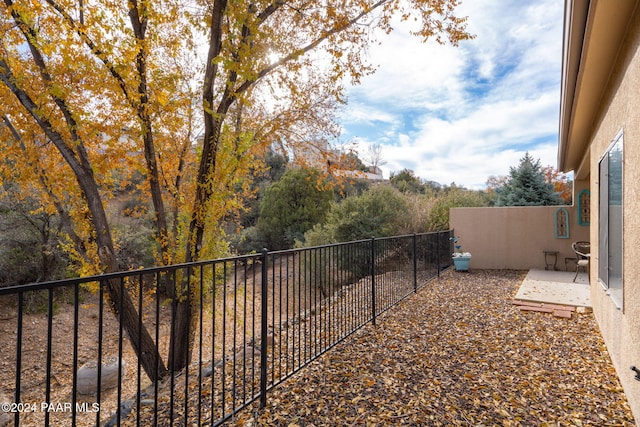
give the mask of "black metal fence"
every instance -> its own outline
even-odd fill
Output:
[[[251,255],[61,281],[3,288],[0,294],[0,424],[29,425],[220,425],[257,399],[264,406],[270,390],[366,324],[425,284],[450,265],[451,231],[366,240],[333,245]],[[191,337],[190,364],[180,371],[171,371],[152,382],[135,350],[142,338],[132,339],[122,322],[122,301],[111,301],[107,292],[109,286],[130,297],[135,307],[137,327],[151,335],[157,365],[170,366],[170,338],[176,327],[177,298],[169,298],[168,284],[189,278],[191,320],[181,332]]]

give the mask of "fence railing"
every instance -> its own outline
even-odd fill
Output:
[[[379,315],[414,292],[450,265],[451,231],[365,240],[340,244],[251,255],[0,289],[0,426],[5,422],[17,425],[115,425],[137,425],[220,425],[256,400],[265,406],[269,391],[370,321],[375,323]],[[171,298],[170,284],[187,283],[190,320],[179,333],[191,337],[189,364],[181,371],[171,370],[172,331],[176,337],[178,305],[187,297]],[[133,337],[123,325],[122,302],[109,299],[113,289],[130,297],[136,314],[133,331],[146,331],[153,340],[153,352],[159,356],[150,376],[140,358],[136,352],[142,341],[139,333]],[[166,374],[158,366],[167,366]]]

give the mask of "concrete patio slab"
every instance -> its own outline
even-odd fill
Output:
[[[590,296],[590,287],[586,273],[579,273],[576,283],[572,282],[575,273],[571,272],[539,270],[533,270],[529,271],[522,283],[514,299],[519,300],[572,306],[579,307],[591,307]]]

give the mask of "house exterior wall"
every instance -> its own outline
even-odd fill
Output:
[[[459,237],[462,250],[473,253],[470,268],[487,269],[526,269],[535,268],[542,269],[546,267],[544,251],[558,251],[556,267],[560,270],[565,270],[565,258],[576,258],[570,243],[581,240],[589,240],[589,226],[578,225],[578,213],[577,206],[535,206],[528,207],[451,208],[450,213],[450,227],[454,229],[455,235]],[[559,208],[565,209],[569,215],[569,238],[556,238],[555,215]],[[587,182],[578,183],[580,190],[586,188]],[[575,271],[575,264],[568,262],[569,270]]]
[[[640,421],[640,381],[636,381],[631,366],[640,366],[640,262],[640,206],[640,13],[637,7],[606,89],[590,138],[591,234],[592,249],[591,276],[591,298],[595,315],[608,350],[636,419]],[[623,254],[623,306],[619,307],[598,280],[598,180],[599,161],[610,145],[611,141],[622,129],[623,135]]]

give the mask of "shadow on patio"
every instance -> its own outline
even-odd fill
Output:
[[[634,426],[633,418],[592,314],[578,314],[569,319],[557,318],[547,313],[521,312],[512,302],[527,273],[520,271],[477,270],[462,274],[449,270],[412,296],[380,317],[376,326],[368,325],[271,392],[268,406],[262,411],[252,408],[241,413],[235,420],[235,425],[350,425],[605,425]]]

